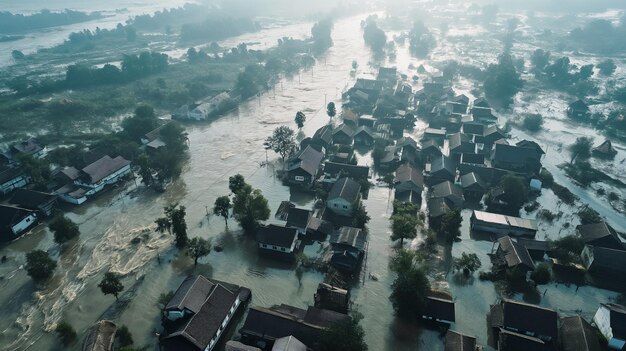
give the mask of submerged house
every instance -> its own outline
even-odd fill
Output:
[[[626,278],[626,251],[622,250],[618,250],[596,246],[586,245],[581,254],[581,256],[584,266],[588,271],[597,276],[613,277],[618,278]]]
[[[496,143],[492,159],[492,165],[496,168],[504,169],[525,174],[538,174],[541,168],[541,155],[534,148],[514,146]]]
[[[348,290],[344,289],[325,283],[320,283],[315,294],[314,295],[315,307],[335,311],[341,313],[348,313],[350,302],[350,294]]]
[[[626,246],[623,244],[614,228],[613,228],[606,222],[602,221],[602,222],[583,225],[579,225],[576,227],[577,231],[586,244],[589,245],[618,250],[626,250]]]
[[[487,185],[478,174],[479,173],[471,172],[461,176],[460,179],[464,197],[467,199],[480,200],[488,189]]]
[[[270,224],[270,225],[261,227],[257,230],[256,239],[259,248],[262,252],[279,254],[288,257],[292,257],[297,249],[298,229]]]
[[[351,216],[360,199],[360,193],[361,187],[359,183],[347,177],[339,180],[333,185],[328,195],[326,203],[326,207],[336,214],[343,216]]]
[[[330,180],[330,181],[334,182],[339,179],[344,177],[348,177],[357,180],[368,179],[370,170],[368,166],[354,165],[341,163],[331,162],[329,161],[324,163],[324,167],[323,171],[324,175],[324,180],[326,181]]]
[[[10,241],[20,236],[37,223],[37,217],[36,212],[22,208],[10,206],[0,205],[0,241]]]
[[[421,171],[409,164],[403,164],[398,167],[395,173],[394,182],[394,187],[398,193],[406,192],[411,191],[421,194],[423,190],[424,186],[424,177],[422,171]]]
[[[425,179],[426,183],[430,186],[438,184],[444,181],[449,181],[454,182],[456,177],[456,163],[452,159],[442,155],[442,156],[433,158],[430,163],[427,163],[425,169]]]
[[[13,195],[13,196],[9,202],[19,207],[31,210],[36,211],[43,217],[51,215],[57,203],[57,196],[53,194],[40,192],[38,191],[23,189],[18,189]]]
[[[527,219],[516,217],[481,211],[474,210],[470,220],[472,230],[481,231],[501,235],[534,237],[538,229],[537,221],[532,219]]]
[[[298,185],[310,188],[317,177],[320,170],[323,154],[309,145],[305,148],[297,153],[287,161],[287,183],[294,185]]]
[[[568,108],[567,109],[567,115],[571,118],[579,119],[583,119],[589,116],[590,112],[589,106],[582,100],[580,99],[569,104]]]
[[[602,334],[608,342],[609,349],[618,350],[624,350],[626,347],[626,307],[611,303],[603,304],[602,303],[592,319]]]
[[[201,275],[187,277],[181,284],[163,310],[162,324],[165,330],[160,339],[160,343],[163,351],[209,351],[213,350],[228,327],[239,308],[247,303],[251,295],[251,291],[246,288],[227,283],[210,280]]]
[[[445,338],[444,351],[477,351],[482,350],[476,346],[476,338],[466,335],[460,333],[449,329],[446,333]]]
[[[588,322],[580,316],[574,316],[570,317],[561,318],[560,333],[560,337],[562,341],[562,347],[563,351],[598,351],[602,350],[599,343],[596,329]]]
[[[8,167],[4,167],[0,166],[0,195],[5,195],[9,193],[15,189],[21,188],[25,186],[31,182],[31,178],[25,174],[21,169]]]
[[[81,174],[74,182],[75,184],[89,189],[86,193],[87,196],[93,195],[103,190],[105,186],[115,184],[124,176],[131,172],[130,166],[131,162],[120,156],[113,158],[107,155],[90,164],[81,170]]]
[[[617,150],[614,149],[610,140],[607,139],[601,144],[597,146],[592,149],[592,153],[596,156],[601,157],[607,157],[607,158],[615,156],[617,154]]]
[[[357,269],[363,259],[367,246],[366,235],[364,231],[358,228],[348,227],[342,227],[337,234],[331,236],[330,241],[331,246],[328,261],[330,265],[339,270],[354,273]]]
[[[355,131],[354,128],[347,124],[343,123],[333,130],[332,137],[333,143],[338,144],[351,145],[353,141],[353,136]]]
[[[494,257],[494,265],[497,266],[509,269],[517,269],[523,272],[529,272],[534,270],[535,266],[533,260],[525,246],[522,245],[514,241],[509,236],[505,236],[498,239],[498,245]]]
[[[353,135],[353,139],[355,144],[359,145],[370,146],[374,145],[376,134],[374,130],[367,126],[361,126],[356,129]]]
[[[448,204],[454,209],[459,209],[463,207],[464,201],[464,197],[462,189],[457,185],[449,181],[445,181],[433,186],[432,186],[429,194],[429,198],[441,198],[446,199]]]
[[[508,299],[504,299],[499,303],[490,307],[490,325],[493,329],[494,335],[499,344],[499,350],[553,350],[558,338],[558,316],[556,311],[551,309],[539,306]]]
[[[25,140],[12,144],[6,152],[0,154],[0,159],[5,163],[10,164],[14,164],[19,163],[19,158],[23,156],[30,156],[35,159],[38,159],[44,157],[46,152],[46,147],[42,144],[35,138],[30,138]]]
[[[449,325],[455,322],[455,303],[451,299],[433,296],[428,296],[426,299],[426,306],[422,319],[445,325]]]

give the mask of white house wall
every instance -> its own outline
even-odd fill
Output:
[[[37,218],[35,214],[33,213],[28,216],[18,223],[12,226],[12,230],[13,232],[16,236],[28,229],[28,228],[34,224],[35,224]]]

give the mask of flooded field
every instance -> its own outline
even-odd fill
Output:
[[[315,289],[324,276],[314,271],[305,272],[299,285],[294,268],[259,257],[254,240],[243,235],[232,220],[228,231],[222,219],[205,215],[215,198],[228,193],[228,176],[240,172],[253,187],[261,189],[274,213],[281,201],[290,200],[302,207],[313,206],[313,196],[290,190],[275,177],[274,166],[261,167],[266,155],[262,143],[275,127],[284,124],[294,127],[293,118],[297,111],[303,111],[308,117],[302,133],[308,136],[329,121],[324,104],[330,100],[340,104],[340,93],[356,79],[350,73],[352,60],[357,60],[360,66],[356,76],[372,75],[379,65],[394,65],[409,77],[416,73],[407,67],[426,63],[434,68],[449,59],[466,60],[484,65],[494,60],[500,45],[496,36],[486,36],[481,26],[462,23],[449,25],[449,33],[464,33],[449,40],[438,34],[438,46],[428,60],[413,59],[406,46],[397,46],[397,57],[391,61],[377,62],[363,43],[360,22],[366,14],[337,20],[333,32],[334,45],[311,69],[293,77],[285,77],[273,90],[241,105],[238,110],[211,122],[187,126],[190,158],[181,177],[163,194],[156,194],[131,182],[126,189],[114,189],[91,203],[71,210],[67,216],[80,225],[81,238],[60,250],[47,229],[40,227],[31,234],[1,248],[0,256],[7,256],[7,262],[0,264],[0,314],[0,348],[8,350],[63,350],[51,329],[61,319],[70,321],[80,334],[101,317],[115,319],[128,326],[137,345],[156,345],[159,322],[158,296],[176,288],[187,274],[201,274],[251,288],[253,296],[251,305],[268,306],[281,303],[302,307],[312,304]],[[390,240],[389,220],[393,195],[387,187],[372,187],[365,205],[370,215],[366,271],[379,277],[378,281],[365,279],[351,291],[356,307],[366,317],[362,322],[370,350],[443,350],[439,333],[395,320],[388,298],[393,278],[387,264],[396,247]],[[588,204],[600,212],[617,230],[626,231],[626,216],[612,208],[592,190],[576,187],[557,166],[569,158],[566,148],[577,135],[599,135],[588,127],[570,124],[564,117],[564,107],[571,97],[548,93],[540,98],[520,96],[514,110],[500,115],[500,123],[529,111],[542,111],[549,120],[544,131],[534,136],[513,129],[513,140],[526,138],[538,141],[548,151],[543,162],[559,183],[567,187]],[[440,287],[449,289],[456,301],[457,321],[453,329],[476,336],[480,344],[486,345],[487,326],[485,317],[489,308],[500,297],[493,283],[478,280],[462,281],[445,272],[432,277]],[[186,206],[189,237],[203,236],[224,248],[201,259],[194,270],[192,260],[172,248],[172,237],[154,232],[153,221],[161,215],[164,206],[174,202]],[[551,284],[541,287],[541,304],[554,308],[564,315],[580,313],[589,318],[599,304],[615,297],[618,293],[587,286],[581,287]],[[37,290],[24,271],[24,254],[35,248],[49,251],[60,262],[54,277],[44,290]],[[575,209],[559,203],[550,190],[544,190],[538,201],[542,208],[564,211],[562,219],[552,224],[541,223],[538,239],[555,238],[571,233],[578,220],[572,213]],[[443,252],[442,259],[448,261],[464,252],[477,252],[483,263],[481,270],[488,270],[492,242],[472,240],[469,231],[469,209],[463,212],[462,240]],[[309,22],[242,36],[226,41],[234,45],[243,41],[273,43],[278,36],[302,37],[310,32]],[[101,295],[97,284],[108,269],[124,274],[125,294],[116,305],[114,297]],[[609,175],[624,179],[626,150],[623,144],[614,143],[619,152],[612,163],[592,161]],[[471,94],[474,87],[471,81],[461,80],[453,86],[457,93]],[[418,139],[427,125],[420,122],[411,135]],[[369,154],[359,154],[359,164],[373,165]],[[569,229],[561,228],[564,222],[572,223]],[[142,238],[138,244],[130,243],[136,237]]]

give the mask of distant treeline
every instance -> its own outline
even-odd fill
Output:
[[[48,10],[42,10],[41,12],[30,15],[17,14],[13,14],[9,12],[0,12],[0,33],[12,33],[31,30],[40,29],[83,22],[103,17],[101,13],[97,12],[90,13],[68,10],[61,12],[52,12]]]
[[[156,12],[152,15],[148,14],[137,16],[127,21],[127,24],[131,25],[140,30],[159,30],[174,25],[181,25],[187,23],[192,23],[199,22],[207,18],[210,14],[211,10],[207,7],[194,4],[186,4],[182,7],[174,8]]]
[[[593,20],[582,27],[576,28],[572,30],[569,37],[574,41],[582,45],[585,49],[598,52],[611,53],[626,50],[626,42],[624,39],[626,36],[626,15],[621,20],[619,24],[615,25],[610,21],[601,19]]]
[[[233,36],[239,35],[244,33],[257,31],[260,27],[250,19],[243,18],[221,17],[210,17],[201,22],[184,24],[181,29],[180,37],[182,41],[201,40],[218,40]]]

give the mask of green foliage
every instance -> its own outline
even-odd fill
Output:
[[[531,275],[531,278],[536,284],[541,285],[548,284],[551,280],[552,278],[550,268],[547,264],[543,263],[538,265]]]
[[[121,327],[117,329],[116,333],[116,337],[119,341],[119,346],[122,347],[129,346],[133,344],[134,343],[133,338],[131,333],[126,325],[122,325]]]
[[[174,291],[170,291],[166,293],[161,293],[158,298],[158,304],[164,307],[166,306],[168,302],[172,299],[174,295]]]
[[[400,250],[397,254],[397,258],[392,259],[390,267],[397,275],[392,285],[392,292],[389,298],[392,304],[395,314],[399,317],[406,320],[414,320],[419,319],[426,307],[426,299],[427,295],[430,290],[430,284],[422,268],[417,265],[417,258],[415,253],[407,250]]]
[[[306,120],[306,116],[303,112],[299,111],[298,111],[296,115],[294,120],[300,130],[303,127]]]
[[[50,230],[53,232],[55,241],[60,244],[64,243],[80,235],[79,227],[73,222],[62,214],[59,214],[53,218],[49,225]]]
[[[567,264],[572,262],[576,262],[580,261],[580,254],[584,248],[585,244],[584,240],[580,237],[575,235],[568,235],[552,242],[552,256],[560,260],[563,264]]]
[[[333,118],[336,114],[336,108],[335,103],[331,101],[327,105],[327,115],[331,118]]]
[[[410,46],[409,46],[411,53],[419,57],[426,57],[429,53],[436,45],[436,41],[433,35],[424,24],[423,22],[418,20],[414,22],[413,27],[409,33],[409,40]]]
[[[236,174],[236,175],[229,177],[229,188],[232,193],[235,194],[242,190],[246,184],[245,182],[245,178],[240,174]]]
[[[353,206],[354,209],[353,214],[353,220],[352,224],[354,227],[363,229],[368,222],[369,222],[371,218],[368,214],[366,210],[364,205],[362,203],[358,203]]]
[[[312,28],[311,31],[313,42],[313,49],[314,53],[318,54],[322,53],[332,46],[332,39],[331,34],[333,26],[333,21],[329,18],[328,18],[315,23]]]
[[[591,151],[593,144],[593,138],[589,137],[578,137],[574,144],[570,145],[569,150],[571,155],[572,155],[570,163],[572,163],[576,158],[583,159],[588,159],[591,155]]]
[[[246,18],[237,18],[229,16],[217,15],[211,15],[200,22],[187,22],[181,26],[180,37],[182,41],[191,41],[200,40],[204,42],[219,40],[249,32],[253,32],[258,29],[257,25],[250,19]]]
[[[578,197],[572,193],[569,189],[557,183],[554,183],[551,188],[555,194],[559,199],[565,203],[570,205],[574,204]]]
[[[264,147],[277,153],[281,156],[283,163],[287,156],[291,155],[297,148],[297,144],[295,140],[295,134],[293,130],[286,126],[281,126],[276,128],[271,136],[267,137],[264,143]]]
[[[550,57],[551,53],[549,51],[545,51],[541,49],[537,49],[532,53],[531,59],[532,71],[536,74],[543,72],[545,68],[550,62]]]
[[[505,201],[507,202],[509,208],[514,209],[520,209],[524,203],[528,201],[528,188],[526,184],[526,180],[522,177],[511,175],[505,175],[501,180],[500,184],[504,191],[506,197]]]
[[[235,86],[235,90],[240,93],[243,98],[248,98],[253,96],[268,88],[269,86],[269,74],[264,67],[257,64],[250,64],[245,67],[244,71],[239,74]]]
[[[260,190],[254,189],[246,183],[235,195],[233,202],[233,215],[247,233],[254,233],[258,226],[258,221],[263,221],[269,219],[270,211],[267,199],[262,194]]]
[[[460,231],[460,227],[462,222],[462,218],[459,210],[453,210],[445,213],[442,217],[439,233],[443,236],[447,243],[451,243],[455,241],[461,235]]]
[[[362,318],[360,314],[354,312],[348,320],[336,323],[321,333],[316,350],[323,351],[332,351],[336,350],[351,351],[367,351],[368,347],[364,340],[365,332],[359,323]]]
[[[122,126],[124,134],[131,140],[138,141],[147,133],[158,127],[158,120],[152,107],[144,104],[137,107],[133,116],[127,118],[122,121]]]
[[[45,183],[51,178],[50,163],[45,159],[36,159],[30,155],[24,154],[22,155],[18,155],[18,161],[23,171],[27,175],[31,178],[33,183],[42,188],[45,188]]]
[[[485,93],[488,98],[498,100],[505,106],[510,104],[513,98],[522,88],[524,83],[516,69],[511,55],[505,52],[499,56],[498,63],[496,64],[490,64],[486,71],[486,75],[484,83],[484,87]]]
[[[119,293],[123,291],[124,287],[120,280],[122,276],[118,273],[112,272],[107,272],[101,281],[98,285],[104,295],[108,295],[110,294],[114,295],[117,301]]]
[[[615,71],[617,67],[612,59],[607,59],[596,65],[596,67],[600,70],[600,74],[604,75],[605,76],[612,76]]]
[[[551,188],[554,183],[554,179],[552,175],[547,169],[543,168],[542,168],[539,175],[539,179],[541,180],[543,186],[547,188]]]
[[[392,215],[390,219],[392,224],[392,231],[391,240],[396,240],[400,239],[402,247],[404,239],[412,239],[416,237],[417,233],[417,227],[418,221],[416,216],[409,214],[404,213],[400,214],[396,214]]]
[[[581,224],[589,224],[598,223],[602,221],[604,221],[603,220],[599,213],[592,208],[588,206],[585,206],[584,208],[580,210],[577,214],[580,218]]]
[[[27,273],[34,281],[39,282],[49,279],[53,274],[55,267],[56,269],[57,263],[52,259],[51,259],[48,253],[44,251],[40,250],[36,250],[30,252],[26,254],[26,262],[25,269]]]
[[[228,196],[222,196],[217,198],[216,197],[215,203],[213,209],[213,213],[216,215],[222,216],[224,218],[226,226],[228,226],[228,222],[229,212],[232,207],[232,205]]]
[[[167,231],[171,234],[175,234],[175,239],[176,247],[180,249],[186,246],[188,241],[187,230],[187,225],[185,220],[186,212],[185,206],[179,206],[178,202],[164,207],[164,211],[165,217],[159,218],[154,222],[157,224],[157,231],[163,233]]]
[[[468,276],[473,273],[481,267],[481,261],[475,253],[466,254],[468,253],[463,252],[461,258],[453,258],[453,265],[456,271],[463,272],[464,276]]]
[[[368,20],[365,25],[363,29],[363,37],[366,45],[370,47],[375,53],[381,53],[385,47],[387,39],[384,31],[379,28],[374,20]]]
[[[207,240],[203,238],[195,237],[190,240],[188,244],[187,251],[188,256],[194,259],[194,266],[196,266],[199,258],[206,256],[211,252],[211,243]]]
[[[543,121],[543,117],[539,114],[530,114],[523,118],[523,124],[524,128],[532,132],[536,132],[542,129]]]
[[[65,321],[60,321],[55,328],[55,331],[61,339],[64,346],[68,346],[75,342],[77,338],[77,334],[73,327],[69,323]]]

